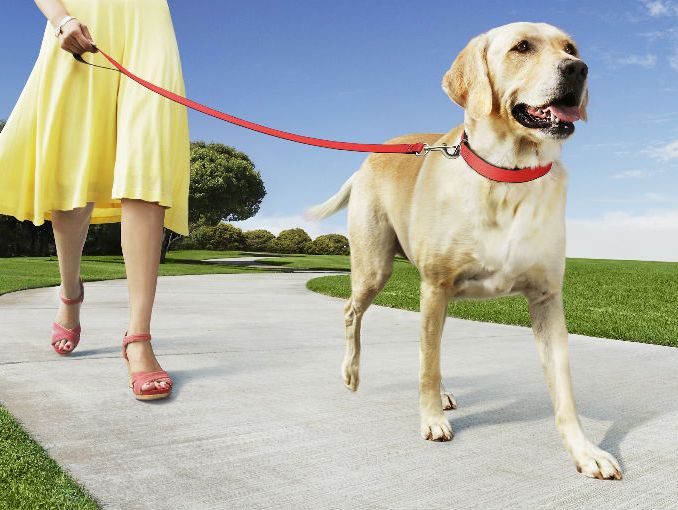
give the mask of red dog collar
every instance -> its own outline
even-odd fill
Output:
[[[479,174],[493,181],[513,183],[522,183],[531,181],[539,178],[547,174],[552,167],[552,163],[543,166],[509,169],[495,166],[489,163],[476,154],[469,146],[467,135],[463,131],[459,147],[458,152],[470,167]]]

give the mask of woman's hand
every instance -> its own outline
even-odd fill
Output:
[[[82,24],[79,20],[73,19],[67,23],[62,27],[62,31],[59,37],[61,48],[75,55],[80,55],[86,52],[96,53],[98,51],[86,25]]]

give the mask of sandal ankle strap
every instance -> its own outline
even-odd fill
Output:
[[[129,335],[125,334],[124,339],[123,337],[122,352],[123,358],[127,360],[126,347],[131,343],[147,341],[150,342],[151,340],[151,334],[141,334]]]
[[[84,300],[84,287],[82,279],[80,278],[79,283],[80,281],[80,294],[78,298],[72,299],[67,298],[62,295],[60,291],[59,296],[59,297],[62,302],[67,305],[71,305],[78,304],[82,303]]]

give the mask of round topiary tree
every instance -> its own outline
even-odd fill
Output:
[[[215,225],[222,221],[241,221],[254,216],[258,211],[266,192],[261,176],[247,155],[231,147],[217,143],[206,143],[200,141],[191,143],[191,183],[189,197],[189,223],[196,224]]]
[[[221,223],[217,225],[209,228],[207,248],[213,250],[239,250],[244,248],[245,244],[245,237],[241,229],[230,224],[225,223]]]
[[[298,253],[300,254],[305,253],[305,247],[311,240],[310,236],[301,228],[295,228],[293,229],[283,230],[278,236],[273,244],[277,249],[276,251],[283,253]]]
[[[338,234],[327,234],[318,237],[306,246],[306,253],[310,254],[327,255],[348,255],[350,252],[348,237]]]
[[[189,223],[192,230],[202,225],[216,225],[223,221],[236,221],[248,219],[256,214],[266,193],[263,181],[254,164],[246,154],[223,144],[198,141],[191,143],[189,206]],[[178,238],[167,230],[163,241],[162,262],[171,243]],[[183,245],[189,245],[194,241],[188,241]]]
[[[245,242],[245,249],[256,252],[261,252],[272,251],[273,247],[271,243],[276,238],[275,235],[268,231],[263,229],[253,230],[244,232]]]

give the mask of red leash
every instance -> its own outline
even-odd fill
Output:
[[[146,88],[168,99],[205,114],[230,123],[272,136],[309,145],[333,149],[350,151],[380,153],[392,153],[413,154],[422,153],[425,144],[421,143],[411,144],[365,144],[335,141],[309,137],[295,134],[271,128],[241,119],[206,106],[176,94],[149,82],[135,75],[99,48],[100,53],[120,72]],[[90,65],[94,65],[83,60],[81,56],[74,56],[78,61]]]
[[[81,55],[74,55],[75,59],[82,63],[92,66],[118,71],[144,87],[164,97],[187,107],[227,122],[278,138],[314,146],[340,150],[376,153],[393,153],[425,155],[432,151],[441,151],[445,157],[452,159],[462,156],[468,165],[479,174],[489,179],[500,182],[520,183],[531,181],[543,176],[550,171],[552,164],[539,167],[516,169],[508,169],[494,166],[481,158],[470,148],[465,132],[457,146],[448,146],[444,144],[437,146],[430,146],[424,143],[406,144],[366,144],[334,141],[304,136],[278,130],[244,120],[219,111],[176,94],[136,76],[107,54],[99,49],[99,51],[116,69],[90,63],[84,60]]]

